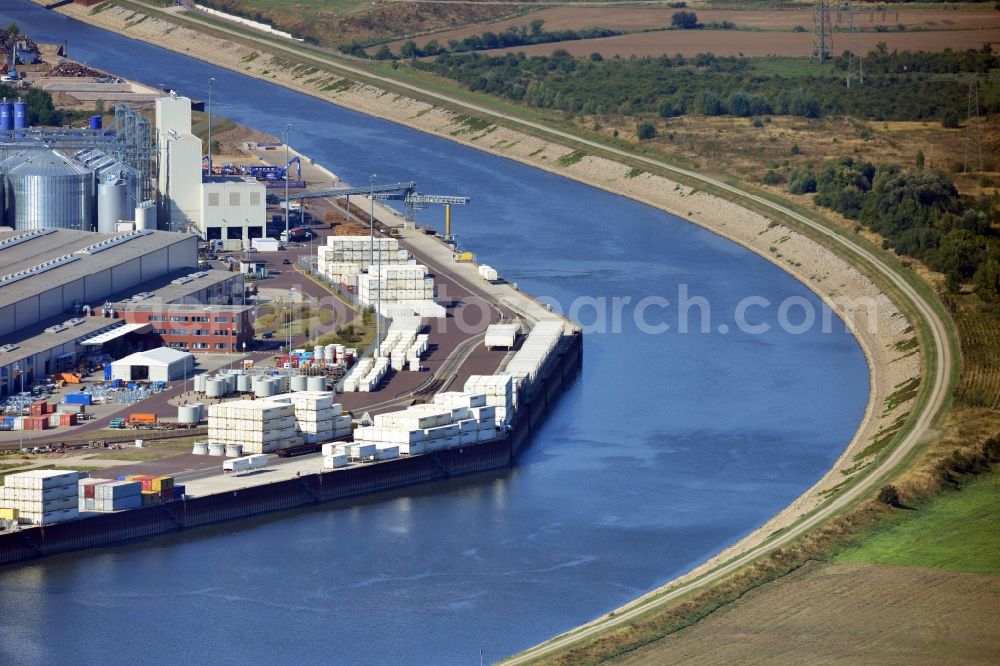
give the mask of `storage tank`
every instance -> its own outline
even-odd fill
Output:
[[[225,452],[225,444],[221,443],[208,443],[208,455],[213,456],[224,456]]]
[[[4,174],[8,189],[7,205],[10,225],[19,230],[49,228],[59,228],[89,231],[93,229],[94,191],[94,181],[92,172],[78,163],[54,151],[26,153],[8,164]]]
[[[242,445],[233,443],[227,443],[225,449],[225,457],[233,458],[242,456]]]
[[[198,422],[205,420],[206,416],[206,412],[203,403],[190,403],[189,407],[197,408],[198,412]]]
[[[155,202],[151,200],[147,200],[142,202],[136,206],[134,214],[135,226],[136,230],[157,230],[157,218]]]
[[[254,380],[253,385],[253,391],[255,396],[259,398],[269,397],[275,395],[275,393],[272,382],[266,378],[259,378]]]
[[[28,110],[27,103],[20,100],[13,104],[14,116],[14,129],[25,129],[29,127],[28,118]]]
[[[194,442],[192,453],[195,455],[208,455],[208,442]]]
[[[134,213],[134,209],[129,205],[128,180],[113,176],[99,183],[97,189],[97,231],[103,233],[115,233],[117,229],[117,223],[122,220],[129,220]]]
[[[324,361],[325,347],[318,345],[314,347],[314,361]]]
[[[330,344],[325,346],[325,350],[324,357],[327,362],[332,362],[337,360],[336,345]]]
[[[14,112],[13,103],[8,101],[5,97],[0,104],[0,131],[11,131],[13,128],[13,118]]]
[[[228,374],[224,376],[226,383],[227,390],[227,394],[232,393],[236,393],[238,389],[237,375],[232,374]]]
[[[207,398],[222,398],[226,393],[226,383],[224,380],[214,379],[208,379],[206,385],[206,389],[205,393]]]
[[[307,390],[311,392],[320,392],[327,391],[327,381],[325,376],[314,376],[312,377],[308,377]]]
[[[244,393],[252,392],[253,388],[253,378],[249,375],[243,374],[237,376],[237,388],[239,392]]]
[[[200,420],[200,410],[198,406],[188,405],[179,405],[178,410],[177,422],[180,424],[189,424],[187,425],[197,424]]]
[[[194,375],[194,391],[204,393],[206,392],[207,379],[207,375],[204,374]]]
[[[306,391],[308,388],[308,378],[304,375],[293,375],[290,380],[291,391],[296,392]]]

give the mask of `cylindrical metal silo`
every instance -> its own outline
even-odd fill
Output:
[[[269,397],[275,394],[272,382],[267,378],[256,378],[253,383],[253,387],[254,395],[259,398]]]
[[[208,379],[206,386],[206,397],[211,398],[220,398],[224,396],[227,388],[225,380],[215,379]]]
[[[204,374],[194,375],[194,391],[204,393],[206,390],[207,381],[208,377]]]
[[[233,458],[242,456],[242,445],[235,443],[227,443],[225,449],[225,457],[229,457]]]
[[[290,390],[294,392],[306,391],[308,388],[308,378],[304,375],[293,375],[290,379]]]
[[[28,110],[27,103],[19,100],[19,101],[13,104],[14,116],[14,129],[25,129],[29,127],[28,118]]]
[[[46,151],[39,153],[27,153],[19,160],[11,160],[5,171],[5,179],[9,187],[7,200],[9,221],[13,227],[19,230],[47,228],[62,228],[89,231],[93,229],[94,187],[92,172],[78,163],[54,151]]]
[[[128,184],[126,180],[116,177],[112,177],[99,183],[97,189],[97,231],[104,233],[113,233],[117,231],[117,222],[124,220],[129,221],[133,208],[129,205]]]
[[[12,102],[8,102],[6,98],[3,98],[2,102],[0,102],[0,131],[11,131],[13,128],[13,124],[14,106]]]
[[[198,442],[194,442],[193,447],[192,453],[195,455],[208,455],[208,443],[203,441]]]
[[[150,200],[140,203],[135,209],[135,228],[138,230],[157,230],[157,220],[155,202]]]
[[[197,424],[200,420],[200,410],[198,406],[194,405],[179,405],[178,410],[177,422],[180,424]]]
[[[313,392],[323,392],[327,391],[327,380],[325,376],[311,376],[313,377],[308,377],[307,390]]]
[[[253,380],[252,376],[246,374],[242,374],[237,376],[237,390],[242,393],[250,393],[253,389]]]

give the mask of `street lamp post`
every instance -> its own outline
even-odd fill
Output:
[[[374,181],[378,174],[371,173],[370,178],[370,243],[371,249],[369,271],[375,260],[374,257]]]
[[[209,81],[208,125],[208,175],[210,178],[213,174],[213,167],[212,134],[212,98],[213,86],[215,78],[210,76]]]
[[[289,174],[287,165],[289,161],[289,136],[291,124],[290,123],[285,125],[284,134],[285,154],[286,164],[284,176],[285,184],[285,240],[286,244],[290,242],[289,217],[290,213],[289,202]]]

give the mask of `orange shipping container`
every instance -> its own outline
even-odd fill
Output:
[[[81,383],[81,379],[80,375],[73,373],[60,373],[59,378],[69,384],[77,384]]]
[[[155,424],[157,421],[157,415],[152,413],[134,413],[129,415],[128,420],[129,424]]]

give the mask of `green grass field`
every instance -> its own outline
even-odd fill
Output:
[[[958,491],[945,492],[914,511],[903,510],[900,522],[865,539],[861,545],[847,550],[836,557],[834,561],[845,562],[927,567],[971,573],[1000,573],[1000,470],[981,477]]]

